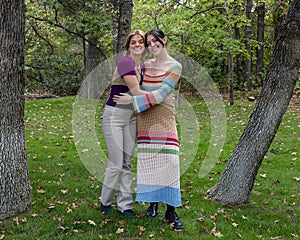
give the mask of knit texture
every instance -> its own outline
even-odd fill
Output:
[[[137,188],[136,201],[141,202],[162,202],[176,207],[181,206],[179,155],[179,145],[176,125],[174,103],[174,98],[170,95],[173,91],[176,84],[179,78],[181,70],[181,65],[177,62],[165,74],[158,76],[150,76],[145,73],[143,84],[144,89],[151,92],[142,96],[137,96],[133,97],[135,101],[135,110],[140,113],[137,115],[138,129],[138,150],[137,173]]]

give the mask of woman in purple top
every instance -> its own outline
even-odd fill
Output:
[[[109,96],[104,109],[102,124],[102,128],[108,152],[108,164],[105,172],[101,196],[101,212],[107,214],[111,211],[116,189],[118,188],[118,194],[116,199],[118,209],[125,217],[134,217],[133,206],[133,199],[131,189],[132,176],[131,169],[131,162],[136,142],[136,117],[133,111],[132,104],[128,105],[117,105],[113,100],[113,96],[121,93],[125,93],[129,91],[132,95],[140,95],[146,92],[139,89],[139,83],[143,74],[143,67],[141,63],[141,59],[145,50],[145,37],[143,32],[139,30],[135,30],[128,35],[124,46],[127,51],[126,55],[121,58],[118,63],[113,77]]]

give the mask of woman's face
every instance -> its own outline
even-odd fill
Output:
[[[129,47],[129,52],[133,55],[142,55],[145,50],[145,44],[143,39],[141,35],[135,34],[137,35],[132,36],[130,40]]]
[[[152,35],[148,35],[146,41],[147,39],[147,43],[149,51],[155,56],[159,55],[162,50],[164,49],[164,46]],[[164,44],[166,43],[165,39],[163,39],[161,40],[165,43]]]

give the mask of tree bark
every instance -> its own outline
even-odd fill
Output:
[[[118,38],[118,53],[124,50],[124,45],[127,36],[131,30],[132,13],[132,9],[133,5],[132,0],[122,0],[124,1],[120,1],[120,17],[119,21]]]
[[[251,0],[247,0],[246,11],[246,16],[249,21],[249,25],[247,27],[246,25],[245,43],[248,56],[245,60],[245,81],[247,84],[247,90],[250,91],[251,91],[252,87],[251,76],[252,70],[251,72],[252,66],[251,60],[252,58],[252,51],[250,43],[251,42],[252,34],[252,11],[253,1]]]
[[[233,81],[234,70],[233,59],[233,54],[231,50],[229,50],[228,57],[228,105],[233,105],[234,103],[234,99],[233,88],[234,90]],[[226,0],[224,2],[224,6],[226,13],[226,17],[228,21],[229,22],[230,22],[230,17],[228,12],[228,8]],[[233,32],[232,28],[229,23],[229,26],[227,28],[229,34],[228,35],[229,39],[232,40],[233,36]]]
[[[264,69],[264,29],[265,9],[265,3],[260,3],[260,4],[258,7],[258,11],[257,30],[257,40],[259,45],[256,51],[256,59],[257,57],[256,66],[256,77],[261,84],[262,85],[264,84],[262,84]]]
[[[241,53],[237,53],[235,57],[235,62],[236,66],[235,69],[237,81],[238,88],[241,89],[243,88],[243,83],[244,85],[243,78],[244,70],[242,60],[242,55]],[[237,23],[234,24],[234,28],[235,38],[238,40],[242,39],[241,38],[240,30]]]
[[[113,23],[113,36],[114,50],[114,54],[120,53],[120,52],[124,51],[124,45],[127,36],[131,30],[132,12],[133,3],[132,0],[110,0],[113,5],[116,12],[114,16]]]
[[[31,195],[25,145],[24,126],[24,80],[23,75],[24,67],[25,19],[25,7],[24,0],[6,1],[8,0],[0,0],[0,45],[1,49],[0,54],[0,219],[4,219],[8,217],[16,215],[31,208]]]
[[[98,85],[99,79],[93,78],[92,79],[89,75],[101,62],[105,60],[106,56],[101,53],[97,47],[98,42],[98,38],[93,38],[93,37],[89,39],[88,47],[86,53],[86,59],[84,69],[84,79],[89,78],[89,79],[85,96],[80,96],[86,98],[93,99],[97,99],[99,96],[99,83]]]
[[[112,6],[113,4],[114,11],[113,15],[112,24],[113,30],[112,28],[113,45],[113,53],[116,54],[118,53],[118,30],[120,14],[119,9],[119,0],[111,0]]]
[[[259,168],[267,151],[275,136],[283,116],[286,111],[298,78],[298,73],[300,66],[300,0],[295,0],[291,5],[288,13],[280,27],[266,77],[266,81],[248,124],[243,133],[220,179],[216,185],[208,191],[208,194],[214,202],[218,202],[223,204],[240,205],[247,203]]]
[[[283,10],[285,9],[284,2],[286,1],[280,0],[275,0],[274,3],[273,18],[274,36],[274,41],[276,40],[278,33],[279,29],[281,25],[285,14]]]

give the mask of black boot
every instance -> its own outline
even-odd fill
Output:
[[[150,206],[148,208],[146,212],[146,216],[150,218],[155,218],[157,216],[158,212],[158,203],[156,202],[152,203],[150,203]]]
[[[176,212],[174,211],[176,210],[169,211],[167,210],[165,214],[165,222],[171,223],[172,229],[177,230],[183,229],[183,224],[179,218]]]

